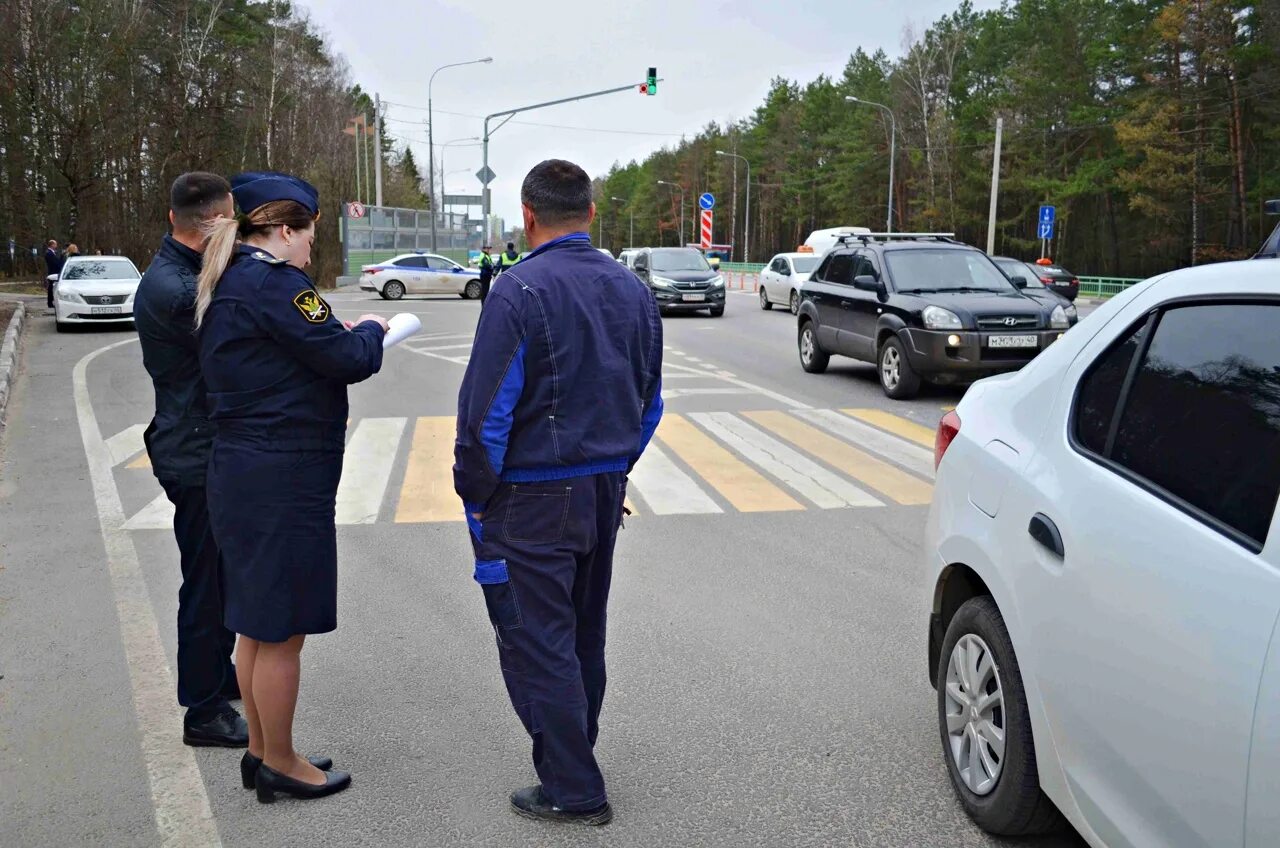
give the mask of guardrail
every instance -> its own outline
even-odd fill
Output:
[[[1079,295],[1089,297],[1108,298],[1120,293],[1129,287],[1143,280],[1139,278],[1096,277],[1079,276]]]

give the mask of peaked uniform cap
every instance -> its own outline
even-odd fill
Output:
[[[247,172],[231,177],[232,194],[242,212],[247,215],[266,203],[282,200],[294,200],[309,210],[313,215],[318,214],[318,192],[314,186],[298,177],[276,172]]]

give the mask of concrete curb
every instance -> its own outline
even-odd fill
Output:
[[[0,430],[5,427],[5,413],[10,392],[17,369],[17,349],[19,336],[23,325],[26,311],[25,303],[19,301],[16,310],[12,316],[0,347]]]

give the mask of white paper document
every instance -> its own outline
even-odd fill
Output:
[[[421,321],[417,316],[411,313],[399,313],[388,320],[389,329],[384,337],[383,348],[387,349],[403,341],[421,330]]]

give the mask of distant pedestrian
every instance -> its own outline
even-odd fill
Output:
[[[511,267],[518,263],[521,257],[516,251],[514,242],[508,242],[504,253],[500,255],[497,265],[497,273],[503,273]]]
[[[480,299],[482,304],[488,296],[494,274],[494,264],[493,259],[490,253],[492,246],[487,244],[482,247],[479,259],[480,283]]]
[[[349,412],[347,385],[363,381],[381,369],[386,320],[365,314],[352,326],[337,319],[303,270],[310,262],[319,211],[318,193],[308,182],[280,173],[247,173],[232,179],[232,192],[240,208],[239,217],[215,221],[198,284],[196,310],[201,368],[206,381],[215,434],[208,475],[210,515],[215,537],[224,555],[225,623],[240,636],[235,659],[249,725],[249,750],[240,763],[244,786],[256,788],[259,802],[271,802],[278,792],[307,800],[332,794],[350,786],[350,773],[331,770],[329,758],[303,758],[293,748],[293,726],[301,673],[300,655],[306,636],[336,630],[338,585],[335,512]]]
[[[541,784],[513,792],[510,803],[520,816],[600,826],[613,817],[594,751],[606,681],[605,654],[606,611],[616,537],[623,517],[627,476],[651,439],[661,416],[662,325],[654,296],[635,274],[591,246],[588,231],[595,212],[590,178],[580,167],[564,160],[547,160],[531,169],[521,191],[524,226],[531,252],[497,279],[482,313],[460,393],[454,473],[456,491],[462,497],[476,559],[474,579],[481,585],[511,703],[532,739],[533,763]]]
[[[248,743],[248,725],[228,701],[241,697],[231,657],[236,635],[224,626],[220,552],[211,530],[205,486],[213,433],[208,417],[207,392],[199,364],[194,321],[196,282],[206,241],[205,229],[212,220],[234,217],[230,186],[222,176],[194,171],[177,177],[171,188],[169,220],[172,226],[140,282],[135,296],[134,315],[146,368],[154,385],[156,412],[144,436],[153,471],[175,508],[174,523],[182,575],[178,598],[177,694],[179,703],[188,709],[184,718],[184,743],[195,746],[245,747]]]
[[[74,243],[69,243],[66,249],[64,259],[64,266],[66,260],[81,255],[78,246]]]
[[[51,238],[47,243],[44,256],[48,276],[55,276],[60,274],[65,261],[64,257],[58,253],[58,242]],[[56,283],[46,279],[47,305],[51,310],[54,306],[54,291]]]

